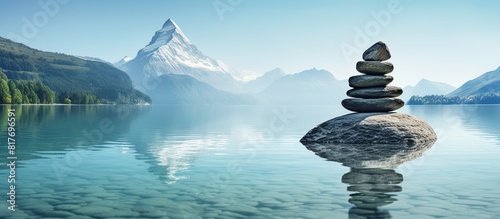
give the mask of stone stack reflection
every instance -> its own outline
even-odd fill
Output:
[[[402,187],[397,185],[403,181],[403,175],[400,174],[391,169],[365,168],[351,168],[351,171],[342,176],[342,183],[348,184],[347,191],[354,192],[348,202],[354,205],[349,211],[349,218],[391,218],[389,211],[380,209],[378,208],[397,201],[394,193],[402,191]]]

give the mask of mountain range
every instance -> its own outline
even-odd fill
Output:
[[[408,104],[418,105],[425,104],[500,104],[500,67],[493,71],[487,72],[476,78],[468,81],[461,86],[455,90],[446,95],[435,95],[417,96],[413,96],[408,102]]]
[[[161,104],[338,104],[347,89],[347,82],[341,83],[329,72],[324,70],[312,69],[294,74],[286,74],[279,68],[272,70],[253,80],[249,81],[244,80],[255,76],[228,66],[221,61],[206,56],[187,38],[177,24],[169,18],[153,36],[150,42],[143,48],[139,50],[134,59],[125,58],[115,63],[116,67],[128,73],[133,81],[134,86],[152,97],[154,103]]]
[[[470,80],[449,94],[449,96],[455,96],[464,97],[476,95],[481,95],[495,93],[500,93],[500,67],[493,71],[487,72],[478,77],[474,79]]]
[[[235,94],[230,92],[219,90],[204,82],[199,81],[193,77],[187,75],[165,74],[152,79],[148,80],[150,84],[154,84],[154,89],[150,90],[149,94],[155,104],[183,104],[195,105],[204,104],[243,105],[251,105],[261,103],[256,96],[248,94]]]
[[[314,68],[293,74],[287,74],[281,69],[277,68],[267,72],[258,77],[256,73],[233,68],[221,61],[207,56],[192,43],[173,20],[169,19],[155,32],[148,44],[139,50],[134,58],[125,57],[121,60],[113,64],[100,59],[89,57],[79,57],[40,51],[0,37],[0,68],[9,79],[36,81],[41,82],[59,95],[74,93],[92,94],[107,103],[140,103],[171,104],[254,104],[320,105],[339,104],[342,99],[346,98],[346,91],[350,89],[347,80],[338,80],[328,71]],[[500,67],[466,83],[457,89],[445,83],[423,79],[414,86],[406,86],[401,98],[410,103],[418,103],[416,99],[426,95],[437,95],[447,103],[458,103],[466,99],[494,98],[500,91]],[[455,97],[464,99],[459,101]]]
[[[331,73],[324,70],[312,69],[293,74],[287,74],[278,68],[265,73],[261,76],[251,81],[244,81],[249,76],[242,72],[230,67],[221,61],[208,57],[193,44],[174,21],[168,19],[154,35],[148,44],[137,52],[135,58],[125,57],[114,65],[129,74],[136,88],[150,95],[154,102],[168,104],[293,104],[337,104],[346,97],[345,92],[349,89],[347,81],[339,81]],[[401,98],[407,101],[413,96],[438,95],[445,95],[454,92],[456,88],[448,84],[423,79],[414,86],[408,86],[404,88],[404,92]],[[467,87],[476,86],[482,87],[471,82]],[[481,88],[485,91],[491,91],[491,88]],[[499,87],[493,83],[493,87]]]
[[[281,104],[316,105],[322,105],[339,104],[342,99],[345,98],[345,93],[348,89],[348,85],[347,81],[338,81],[329,71],[314,69],[307,70],[291,75],[286,75],[276,80],[264,89],[258,93],[262,97],[270,104]]]
[[[403,88],[403,93],[400,98],[404,100],[405,101],[407,101],[413,96],[438,95],[444,95],[448,94],[456,89],[457,88],[453,86],[446,83],[440,82],[431,81],[426,79],[422,79],[414,86],[407,86]]]
[[[263,74],[263,75],[255,79],[243,84],[243,89],[248,92],[253,93],[258,93],[263,90],[270,85],[275,81],[286,75],[284,71],[280,68],[276,68]]]

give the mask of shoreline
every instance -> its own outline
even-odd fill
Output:
[[[0,106],[38,106],[97,106],[118,105],[127,105],[148,106],[153,104],[63,104],[57,103],[55,104],[0,104]]]

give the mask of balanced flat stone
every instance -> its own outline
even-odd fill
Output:
[[[371,75],[381,75],[386,74],[392,72],[394,68],[393,64],[389,62],[373,61],[360,61],[356,63],[356,68],[359,72]]]
[[[318,155],[333,150],[328,156],[334,156],[334,159],[341,159],[343,162],[379,160],[381,162],[394,162],[399,161],[392,156],[402,156],[414,149],[418,149],[408,159],[420,156],[423,148],[429,148],[436,141],[437,137],[431,126],[417,117],[408,114],[391,112],[389,113],[353,113],[334,118],[318,125],[309,131],[300,141],[310,150],[314,150]],[[376,146],[376,144],[386,144],[382,147]],[[330,148],[324,144],[332,144]],[[345,150],[350,148],[356,151]],[[383,155],[383,157],[377,157],[375,156]],[[359,144],[358,146],[351,144]]]
[[[365,99],[353,98],[349,98],[344,100],[340,103],[344,106],[343,107],[349,110],[356,112],[387,112],[391,111],[396,110],[404,106],[404,101],[398,98],[387,98]]]
[[[380,41],[373,45],[364,52],[362,56],[363,60],[368,61],[383,61],[387,60],[391,58],[391,55],[389,50],[386,44]]]
[[[383,87],[379,87],[361,88],[355,88],[347,91],[347,96],[359,98],[377,98],[392,97],[396,97],[400,96],[403,92],[402,88],[395,86],[387,86]]]
[[[353,76],[349,78],[349,86],[352,87],[357,88],[372,87],[385,86],[392,82],[393,81],[393,77],[388,75],[356,75],[358,76]]]

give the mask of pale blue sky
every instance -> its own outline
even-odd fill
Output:
[[[392,74],[395,78],[394,85],[414,85],[422,78],[449,83],[457,87],[470,79],[500,66],[500,29],[498,25],[500,18],[500,2],[487,0],[469,1],[447,1],[387,0],[382,1],[364,0],[357,1],[309,0],[282,1],[256,0],[151,0],[147,1],[131,0],[0,0],[0,36],[10,38],[16,35],[24,38],[24,44],[41,50],[96,57],[115,63],[125,55],[134,57],[137,51],[146,45],[154,34],[168,18],[172,18],[195,45],[207,55],[240,69],[247,69],[262,73],[277,67],[283,68],[287,73],[294,73],[314,67],[330,71],[340,80],[356,74],[355,63],[361,59],[361,52],[375,42],[381,40],[387,43],[394,57],[389,60],[396,66]],[[52,14],[45,12],[41,4],[56,2],[59,8]],[[342,46],[349,45],[356,49],[351,54],[341,50]],[[34,24],[37,30],[26,29],[25,19]],[[373,14],[389,14],[391,19],[378,19]],[[355,43],[363,34],[367,35],[368,42]]]

